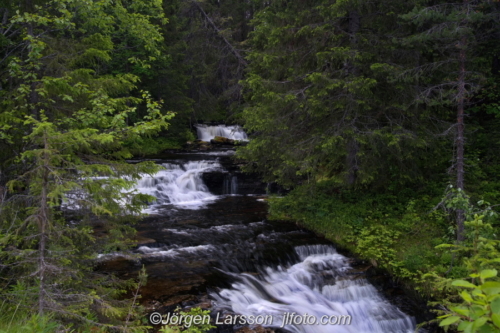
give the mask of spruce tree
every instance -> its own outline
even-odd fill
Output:
[[[455,108],[455,121],[444,133],[454,133],[454,153],[451,171],[454,175],[454,181],[457,193],[462,199],[466,198],[465,193],[465,175],[466,171],[465,150],[466,140],[465,119],[471,99],[484,83],[485,76],[489,69],[485,64],[484,58],[478,52],[480,44],[485,42],[482,27],[494,18],[488,1],[465,0],[460,2],[417,2],[414,8],[408,13],[401,16],[413,26],[413,34],[405,38],[404,44],[419,50],[412,66],[403,71],[401,77],[409,78],[413,76],[417,94],[414,100],[423,108],[431,108],[441,113],[441,119],[451,121],[451,113],[446,114],[449,109]],[[456,207],[457,239],[460,243],[465,238],[464,227],[464,222],[466,218],[463,208]]]
[[[246,128],[255,134],[249,145],[239,150],[242,157],[255,162],[247,168],[264,173],[267,181],[277,180],[288,186],[301,182],[331,181],[338,186],[356,187],[373,186],[385,187],[391,182],[401,186],[422,176],[422,162],[415,163],[413,156],[426,145],[425,121],[414,107],[405,105],[405,100],[411,96],[411,86],[393,81],[400,63],[405,63],[407,55],[395,47],[394,38],[402,36],[398,14],[408,10],[407,4],[396,1],[380,1],[365,3],[354,1],[331,2],[318,0],[302,2],[274,2],[257,14],[253,22],[255,29],[251,34],[252,51],[249,55],[250,68],[245,83],[248,105],[243,114]]]
[[[152,162],[133,164],[124,163],[124,159],[132,156],[123,143],[156,133],[166,128],[173,113],[161,111],[161,104],[147,92],[136,89],[140,77],[131,73],[110,74],[105,70],[121,39],[134,40],[135,47],[144,50],[128,60],[133,65],[147,69],[159,54],[158,45],[163,39],[157,22],[166,20],[161,13],[161,2],[137,1],[133,3],[53,0],[35,4],[28,10],[21,9],[10,15],[9,24],[20,33],[16,41],[23,47],[9,56],[2,80],[12,86],[10,90],[1,92],[3,100],[0,109],[3,147],[18,148],[15,158],[3,163],[7,168],[8,192],[0,204],[0,249],[2,296],[10,307],[22,306],[27,313],[35,309],[40,314],[52,315],[68,323],[79,323],[115,327],[128,313],[126,327],[130,318],[130,302],[112,303],[112,299],[131,287],[130,282],[118,282],[93,272],[97,252],[127,247],[124,236],[132,234],[131,222],[140,215],[140,209],[151,197],[135,193],[132,185],[142,174],[156,172],[159,168]],[[93,221],[102,221],[110,235],[105,244],[93,234]],[[142,329],[130,327],[125,330]]]

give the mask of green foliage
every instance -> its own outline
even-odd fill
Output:
[[[178,308],[175,313],[179,316],[184,316],[184,318],[189,318],[187,323],[183,325],[169,325],[163,326],[160,330],[161,333],[178,333],[182,332],[189,333],[203,333],[207,332],[211,329],[217,327],[205,322],[205,320],[200,320],[201,323],[193,326],[192,322],[193,318],[197,318],[201,319],[204,318],[208,318],[210,314],[210,310],[202,310],[201,308],[195,307],[186,312],[181,311],[177,314]]]
[[[129,308],[125,321],[125,325],[128,326],[132,322],[135,327],[142,327],[142,320],[141,316],[143,316],[145,312],[138,303],[136,303],[137,299],[140,297],[139,292],[141,287],[145,286],[147,283],[147,278],[148,276],[146,272],[145,266],[143,265],[141,270],[139,271],[137,285],[132,302]],[[135,323],[134,321],[135,318]]]
[[[168,149],[180,149],[187,142],[196,140],[196,137],[192,131],[179,126],[167,132],[164,131],[154,136],[138,138],[133,140],[126,140],[123,144],[130,152],[133,156],[152,156],[160,153]]]
[[[30,333],[34,332],[45,333],[52,333],[56,331],[60,328],[60,325],[47,316],[42,316],[35,314],[28,318],[20,318],[18,316],[16,321],[13,321],[14,318],[8,318],[5,316],[1,316],[6,320],[0,319],[0,333]]]
[[[55,124],[48,121],[42,112],[42,120],[38,121],[31,117],[26,121],[32,126],[32,133],[26,137],[35,149],[23,151],[18,160],[32,164],[30,168],[15,181],[9,183],[11,190],[20,185],[26,188],[26,194],[31,202],[11,200],[12,209],[17,209],[17,219],[12,221],[2,221],[2,230],[7,230],[0,241],[3,246],[14,246],[15,250],[2,253],[5,264],[14,265],[23,273],[19,278],[26,280],[32,299],[26,302],[22,307],[37,306],[31,302],[36,301],[41,312],[47,307],[67,320],[81,320],[95,311],[109,318],[119,318],[123,316],[127,308],[120,308],[101,295],[119,295],[125,291],[126,283],[117,284],[91,273],[92,261],[97,253],[94,246],[97,242],[93,234],[90,221],[86,218],[71,227],[59,212],[61,204],[75,205],[83,213],[87,211],[96,216],[122,216],[126,214],[138,214],[144,203],[143,194],[138,201],[131,187],[140,174],[155,172],[159,168],[151,163],[131,165],[102,160],[88,165],[78,154],[87,150],[112,148],[120,138],[119,134],[108,130],[102,133],[92,128],[60,131]],[[131,233],[132,229],[128,226],[116,225],[117,219],[109,218],[106,226],[112,230],[107,246]],[[144,123],[128,130],[121,128],[119,133],[126,136],[135,134],[141,126],[154,126]],[[30,272],[39,279],[33,281],[23,274]],[[39,237],[33,237],[32,233],[39,233]],[[109,288],[117,290],[110,293]],[[62,288],[67,288],[63,295]]]
[[[456,291],[451,281],[485,269],[473,255],[475,246],[485,261],[494,261],[498,254],[490,245],[479,251],[479,237],[496,241],[498,230],[492,211],[473,207],[470,200],[480,202],[479,206],[489,206],[484,201],[497,201],[499,192],[498,171],[498,121],[495,113],[498,75],[498,47],[492,36],[498,35],[498,7],[492,2],[469,1],[456,3],[438,1],[432,4],[416,1],[405,2],[378,1],[367,3],[352,1],[329,2],[318,0],[310,2],[275,2],[257,13],[253,22],[255,29],[250,35],[249,72],[243,83],[247,105],[242,114],[246,129],[254,133],[249,145],[238,149],[238,155],[249,161],[245,170],[260,172],[266,181],[275,181],[293,190],[285,197],[270,199],[271,218],[292,220],[316,231],[374,264],[383,267],[425,295],[435,297],[442,303]],[[467,191],[449,189],[441,203],[442,191],[458,166],[449,167],[449,161],[455,159],[449,142],[456,139],[456,105],[461,97],[466,103],[467,124],[465,162],[465,182]],[[462,253],[455,251],[454,247],[436,246],[454,241],[458,213],[465,213],[467,233]],[[484,216],[491,229],[473,226],[475,213]],[[465,78],[457,79],[458,70],[465,70]]]
[[[471,110],[474,112],[483,112],[492,115],[497,118],[500,117],[500,106],[499,102],[500,96],[500,79],[496,77],[491,77],[482,89],[477,93],[475,97],[480,101],[480,104],[476,106]]]
[[[434,249],[434,245],[441,244],[443,239],[451,240],[452,234],[447,236],[449,225],[444,213],[439,211],[429,212],[439,199],[438,191],[431,197],[409,191],[398,193],[399,197],[390,192],[382,193],[337,189],[329,182],[323,182],[313,186],[303,186],[295,189],[284,198],[271,198],[270,203],[271,218],[293,220],[324,235],[341,246],[349,249],[361,257],[369,260],[373,264],[384,268],[406,281],[414,281],[423,272],[431,271],[439,267],[446,267],[450,262],[450,255],[445,251]],[[429,187],[422,192],[431,193]]]
[[[184,141],[183,139],[177,140],[173,140],[168,138],[160,137],[146,137],[138,140],[129,141],[124,143],[124,144],[129,150],[132,155],[137,156],[149,156],[154,155],[163,151],[167,149],[177,149],[181,148],[181,144],[189,140]]]
[[[359,253],[364,257],[371,259],[373,263],[380,263],[386,266],[392,261],[394,261],[396,257],[396,253],[393,247],[395,240],[400,236],[398,232],[390,230],[386,227],[382,226],[372,226],[364,229],[360,232],[356,250]]]
[[[122,159],[159,153],[194,139],[190,124],[198,120],[241,120],[254,138],[238,150],[238,155],[248,160],[247,170],[260,172],[266,181],[276,181],[293,190],[286,198],[271,198],[271,217],[296,220],[414,285],[419,291],[450,304],[444,326],[461,324],[464,332],[498,326],[489,310],[498,308],[496,293],[488,294],[485,284],[498,282],[492,272],[498,269],[497,221],[491,210],[474,208],[469,202],[500,200],[498,113],[498,7],[495,1],[466,1],[461,3],[379,0],[370,2],[313,0],[309,1],[147,1],[32,0],[0,3],[0,263],[0,288],[6,316],[0,323],[12,322],[13,328],[0,326],[0,330],[50,330],[56,321],[79,330],[118,328],[144,330],[134,313],[141,310],[134,302],[114,300],[128,290],[137,290],[139,284],[99,275],[92,270],[97,252],[113,251],[131,245],[125,236],[133,234],[132,224],[149,197],[133,192],[133,184],[140,174],[158,171],[153,163],[125,164]],[[452,106],[457,102],[457,66],[464,49],[466,58],[467,132],[466,191],[448,191],[441,205],[444,211],[434,209],[450,176],[444,172],[453,158],[448,142],[454,132]],[[467,236],[463,244],[451,245],[455,232],[454,215],[457,210],[465,211]],[[467,282],[470,300],[452,296],[462,282],[451,282],[456,278]],[[104,225],[110,237],[103,240],[92,232],[96,222]],[[32,315],[49,308],[57,310],[55,315]],[[67,210],[72,204],[80,209]]]
[[[276,181],[286,186],[302,183],[331,180],[339,186],[374,187],[385,188],[389,183],[404,187],[434,174],[428,172],[432,166],[442,166],[442,144],[437,144],[428,132],[431,109],[418,109],[408,103],[414,93],[407,83],[398,81],[399,71],[409,60],[409,55],[402,56],[396,41],[405,32],[397,18],[397,13],[402,13],[411,8],[411,4],[391,1],[379,1],[363,4],[357,1],[344,1],[334,4],[327,1],[317,0],[312,2],[281,3],[276,1],[257,13],[253,22],[255,29],[250,36],[251,45],[249,73],[243,83],[248,104],[242,114],[246,129],[256,133],[249,144],[238,150],[239,156],[253,162],[245,168],[249,171],[257,171],[264,175],[266,181]],[[432,127],[442,128],[440,123],[433,122]]]
[[[445,314],[439,317],[441,326],[457,325],[457,329],[462,332],[497,332],[500,328],[500,283],[497,276],[497,270],[500,266],[500,241],[490,233],[493,229],[490,223],[484,223],[485,215],[475,215],[471,221],[466,222],[466,226],[469,232],[469,241],[464,245],[454,245],[444,244],[439,247],[451,247],[455,252],[467,256],[463,259],[471,281],[461,279],[452,281],[451,285],[460,288],[458,293],[462,302],[449,302],[445,303],[447,307]]]
[[[29,318],[38,311],[41,326],[37,327],[30,321],[27,325],[37,332],[53,327],[55,319],[67,327],[90,328],[97,326],[104,330],[110,327],[121,327],[125,331],[145,331],[145,327],[134,319],[137,308],[125,300],[117,301],[127,290],[137,286],[133,281],[121,281],[93,271],[97,253],[127,247],[133,244],[128,240],[134,231],[131,226],[150,197],[133,191],[134,182],[143,174],[157,172],[159,167],[153,163],[126,164],[123,159],[133,156],[123,142],[139,141],[165,130],[174,113],[162,111],[161,102],[154,99],[149,92],[136,89],[140,78],[130,72],[111,74],[106,72],[106,64],[110,62],[119,36],[133,40],[142,53],[130,60],[136,65],[146,69],[159,53],[158,44],[164,40],[154,19],[166,24],[159,1],[137,1],[133,3],[53,0],[43,4],[34,3],[33,7],[6,13],[10,25],[20,37],[17,47],[24,51],[12,52],[6,59],[7,65],[0,73],[2,82],[9,81],[10,89],[0,91],[0,127],[2,131],[0,146],[8,152],[9,159],[2,160],[0,214],[0,260],[2,264],[0,288],[5,307],[10,311],[17,308]],[[110,235],[105,240],[94,235],[94,223],[103,223]]]
[[[482,227],[482,220],[474,221],[474,215],[481,211],[491,223],[496,221],[495,215],[486,202],[480,202],[481,209],[472,207],[467,198],[452,190],[442,206],[450,206],[444,210],[436,210],[441,196],[437,189],[433,190],[432,183],[418,192],[411,191],[394,193],[388,191],[384,193],[339,189],[330,182],[321,182],[314,186],[302,186],[295,189],[284,198],[270,198],[270,218],[295,221],[325,236],[341,246],[350,250],[362,258],[367,259],[374,265],[384,268],[406,283],[423,294],[445,300],[453,290],[452,279],[461,278],[473,272],[477,272],[487,267],[486,262],[493,263],[500,256],[491,240],[496,238],[495,228],[491,226]],[[461,245],[461,252],[456,251],[454,246],[436,246],[443,243],[452,242],[455,236],[455,230],[451,213],[457,207],[461,207],[467,212],[468,220],[466,224],[467,237],[466,243]],[[485,261],[481,263],[470,254],[477,250]],[[491,241],[485,242],[486,237]],[[481,238],[485,243],[481,245]]]
[[[449,306],[449,314],[438,317],[441,321],[440,326],[458,325],[457,327],[458,331],[467,333],[480,332],[497,332],[500,328],[500,282],[496,281],[485,281],[488,279],[497,277],[497,269],[480,270],[479,274],[470,274],[471,278],[479,278],[480,284],[476,285],[464,280],[453,280],[452,285],[457,287],[466,288],[459,293],[464,302],[460,304],[454,304],[454,306]]]
[[[182,29],[182,40],[183,44],[176,57],[182,56],[179,63],[179,67],[185,67],[188,83],[186,93],[192,103],[190,116],[193,122],[202,121],[233,122],[243,107],[243,101],[240,82],[244,77],[246,62],[244,58],[249,47],[247,43],[248,34],[252,29],[250,22],[255,11],[267,5],[254,1],[228,0],[219,2],[207,1],[178,1],[169,1],[170,6],[178,6],[178,13],[179,29]],[[239,57],[235,55],[235,51],[240,53]]]

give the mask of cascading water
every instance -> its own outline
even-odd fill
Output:
[[[212,295],[216,300],[217,307],[241,315],[245,318],[264,318],[270,314],[273,318],[264,322],[264,326],[283,328],[291,332],[315,333],[319,332],[382,333],[412,333],[415,328],[415,320],[402,312],[382,297],[373,286],[364,279],[356,279],[346,273],[351,269],[345,256],[338,254],[332,246],[323,245],[296,246],[295,251],[301,261],[289,267],[266,268],[259,279],[249,274],[231,274],[240,281],[233,284],[231,289],[224,289]]]
[[[139,267],[138,260],[147,267],[149,285],[141,289],[144,305],[157,304],[148,309],[162,312],[167,307],[183,306],[210,303],[206,289],[217,290],[211,293],[212,309],[223,316],[272,316],[272,322],[263,325],[291,332],[408,333],[415,329],[415,320],[387,301],[364,277],[364,273],[355,271],[348,263],[349,259],[339,253],[330,245],[316,245],[325,241],[291,223],[265,220],[267,205],[262,197],[238,194],[254,188],[254,183],[234,171],[234,165],[227,164],[232,151],[222,148],[216,151],[176,154],[173,160],[165,161],[161,164],[165,169],[152,176],[145,176],[137,183],[137,190],[155,197],[156,201],[145,213],[155,213],[144,219],[138,227],[138,234],[143,242],[129,254],[106,254],[99,256],[102,269],[122,273],[125,278]],[[209,140],[210,136],[221,135],[228,137],[232,129],[201,125],[197,128],[201,140]],[[350,325],[318,324],[324,316],[342,318],[350,317]],[[308,315],[308,322],[299,322],[296,318]],[[219,326],[222,332],[227,332],[227,326]],[[230,330],[239,328],[238,323]],[[236,281],[231,286],[228,281]]]
[[[192,161],[184,164],[163,163],[162,165],[165,169],[152,176],[148,175],[139,180],[136,187],[139,192],[151,195],[155,197],[156,201],[154,205],[145,212],[152,213],[157,206],[164,204],[173,204],[180,207],[191,209],[195,209],[199,208],[208,200],[217,199],[211,194],[201,178],[202,173],[223,168],[217,161]]]
[[[224,179],[223,187],[224,193],[225,194],[237,194],[238,192],[238,184],[237,177],[234,175],[228,174]]]
[[[230,126],[221,125],[213,126],[205,125],[199,124],[201,125],[196,125],[198,138],[203,141],[209,141],[215,138],[215,136],[219,136],[235,140],[244,141],[248,141],[247,135],[240,126],[236,125]]]

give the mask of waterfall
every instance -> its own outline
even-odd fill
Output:
[[[156,214],[142,220],[138,228],[141,243],[133,251],[99,254],[99,264],[112,270],[126,265],[131,272],[141,267],[137,262],[144,264],[151,273],[151,292],[144,298],[162,301],[156,311],[163,312],[163,300],[178,304],[192,298],[199,304],[207,302],[204,286],[218,292],[207,291],[212,302],[212,309],[217,317],[213,323],[222,330],[226,329],[224,318],[259,318],[255,323],[285,332],[304,333],[405,333],[414,332],[415,320],[393,305],[367,281],[363,272],[354,270],[349,264],[349,259],[338,253],[332,245],[326,245],[313,234],[298,228],[292,223],[266,220],[266,205],[261,197],[249,195],[232,195],[246,192],[253,183],[244,177],[237,178],[233,168],[224,169],[227,150],[178,154],[179,158],[161,162],[163,169],[154,175],[146,175],[136,184],[136,190],[155,197],[157,201],[144,212]],[[235,331],[241,328],[241,322],[231,321],[228,325]]]
[[[155,205],[146,211],[149,212],[154,212],[155,206],[166,204],[173,204],[183,208],[194,209],[202,207],[205,201],[217,198],[211,194],[201,178],[201,173],[223,168],[217,161],[192,161],[183,164],[163,163],[162,165],[165,169],[152,176],[146,175],[138,181],[136,189],[142,193],[151,195],[156,198]]]
[[[203,141],[208,141],[208,142],[216,136],[219,136],[235,140],[244,141],[248,141],[247,135],[241,127],[237,125],[229,126],[222,125],[212,126],[200,124],[201,125],[196,125],[198,138]]]
[[[224,178],[223,187],[224,194],[238,194],[238,186],[237,177],[234,175],[229,174]]]
[[[280,327],[292,332],[319,333],[323,332],[348,333],[412,333],[415,328],[415,320],[402,312],[395,306],[390,304],[373,286],[364,279],[355,279],[347,273],[351,268],[343,255],[338,254],[332,246],[323,245],[296,246],[295,251],[301,261],[289,267],[266,268],[259,279],[249,274],[234,274],[241,282],[234,283],[231,289],[224,289],[213,296],[219,309],[225,309],[248,318],[265,318],[271,314],[271,320],[267,320],[263,326]]]

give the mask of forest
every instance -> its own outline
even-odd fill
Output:
[[[433,325],[454,332],[500,332],[500,221],[497,210],[500,201],[500,1],[496,0],[465,0],[453,2],[438,0],[302,0],[0,0],[0,332],[151,332],[144,309],[130,295],[146,283],[147,271],[128,281],[95,271],[97,255],[134,247],[134,225],[143,217],[141,211],[154,197],[134,191],[134,184],[143,174],[156,174],[161,167],[152,161],[126,163],[131,159],[158,155],[167,150],[180,150],[196,140],[196,123],[241,125],[249,135],[249,144],[238,146],[235,154],[246,172],[258,175],[262,181],[280,187],[280,195],[269,195],[268,219],[292,221],[322,236],[390,275],[392,279],[425,300],[434,314]],[[95,234],[96,222],[106,226],[106,238]]]

